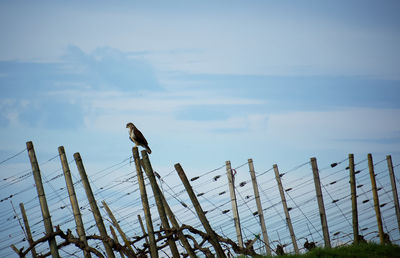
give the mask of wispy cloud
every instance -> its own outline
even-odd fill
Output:
[[[106,48],[98,49],[93,53],[87,54],[76,47],[70,47],[63,59],[55,63],[22,62],[18,61],[0,61],[0,70],[3,75],[0,79],[1,91],[0,106],[2,113],[0,124],[4,126],[11,122],[34,126],[42,125],[49,128],[75,128],[83,125],[85,108],[90,108],[85,103],[84,97],[89,93],[102,92],[103,96],[106,94],[111,97],[110,93],[113,89],[117,92],[133,92],[161,90],[153,68],[143,60],[130,58],[116,50]]]
[[[350,150],[355,148],[358,150],[384,150],[388,151],[393,150],[398,151],[398,141],[380,141],[380,139],[396,139],[400,136],[398,128],[400,128],[400,109],[381,109],[359,108],[340,108],[339,110],[329,111],[291,112],[270,115],[269,119],[267,135],[277,143],[289,146],[296,146],[300,148],[321,149],[338,149]],[[342,139],[346,139],[345,143]]]

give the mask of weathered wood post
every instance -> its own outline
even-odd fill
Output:
[[[141,194],[141,198],[144,211],[147,229],[147,230],[149,237],[149,245],[150,253],[152,258],[158,258],[158,254],[152,221],[151,216],[147,195],[142,169],[141,162],[138,151],[138,147],[133,147],[132,150],[136,168],[139,187]]]
[[[215,233],[211,227],[197,198],[184,171],[179,163],[178,163],[174,165],[174,166],[191,200],[200,220],[203,226],[210,238],[209,240],[210,242],[213,246],[215,250],[217,256],[222,258],[226,257],[226,256],[221,246]]]
[[[102,202],[103,206],[112,222],[112,223],[117,229],[124,242],[124,243],[130,252],[132,257],[137,257],[135,254],[133,249],[127,237],[120,226],[118,222],[113,214],[111,210],[105,201],[103,200]]]
[[[393,197],[395,208],[396,215],[397,219],[398,229],[400,233],[400,215],[399,202],[398,195],[395,178],[394,173],[393,165],[391,156],[389,155],[386,156],[388,168],[391,182]]]
[[[232,210],[236,232],[239,247],[243,247],[243,241],[240,223],[240,220],[237,205],[237,204],[234,181],[234,177],[232,173],[231,165],[230,161],[226,161],[226,170],[228,179],[230,194],[232,209]]]
[[[108,258],[113,258],[115,257],[112,249],[108,242],[105,240],[109,238],[109,237],[106,230],[101,214],[98,207],[93,193],[82,161],[80,154],[78,152],[73,155],[82,181],[83,186],[85,190],[94,218],[100,234],[103,238],[102,241]]]
[[[35,258],[37,257],[37,255],[35,247],[34,248],[33,243],[32,234],[30,228],[29,223],[25,210],[23,203],[21,203],[19,204],[21,212],[23,219],[24,224],[28,240],[30,246],[32,246],[31,253],[32,253],[32,257]]]
[[[115,243],[119,244],[118,236],[117,235],[113,227],[110,225],[109,228],[110,226],[110,230],[113,238],[115,242]],[[122,251],[123,250],[119,250],[119,251],[121,258],[124,258],[125,257]]]
[[[41,208],[42,215],[45,228],[47,236],[53,233],[53,228],[50,214],[47,203],[43,186],[39,167],[32,142],[30,141],[26,143],[29,156],[32,168],[34,178],[36,187]],[[53,258],[58,258],[59,256],[57,245],[55,237],[53,237],[48,240],[51,254]]]
[[[253,161],[252,159],[248,159],[249,169],[249,170],[251,177],[257,208],[258,215],[262,231],[263,237],[263,239],[267,253],[267,255],[271,256],[271,250],[270,248],[268,236],[265,224],[264,216],[262,207],[259,194],[258,186],[255,173]]]
[[[176,219],[175,216],[172,211],[163,194],[161,194],[162,201],[164,205],[165,210],[168,217],[171,222],[171,223],[175,229],[179,229],[180,228],[179,224]],[[178,231],[177,234],[182,244],[186,250],[188,254],[191,258],[195,258],[197,257],[189,243],[184,234],[182,231]]]
[[[349,163],[350,183],[351,192],[352,210],[352,215],[353,233],[354,243],[357,244],[359,243],[359,239],[358,234],[359,236],[358,223],[358,219],[357,198],[356,186],[355,173],[354,156],[353,154],[349,154]]]
[[[316,158],[314,157],[312,158],[311,159],[311,165],[312,167],[315,186],[316,193],[318,204],[323,234],[325,247],[331,248],[330,238],[329,233],[324,204],[320,181],[318,168]]]
[[[143,233],[143,235],[147,235],[145,237],[145,241],[148,246],[149,244],[148,235],[146,231],[145,230],[143,222],[141,217],[139,213],[138,215],[138,219]]]
[[[162,226],[165,230],[170,230],[171,228],[168,221],[163,203],[161,197],[161,193],[155,178],[153,170],[146,150],[142,150],[144,151],[141,151],[144,168],[146,175],[150,182],[154,196],[157,208],[159,213]],[[171,234],[171,236],[167,238],[167,241],[173,257],[179,258],[180,256],[175,241],[174,242],[173,237]]]
[[[65,147],[61,146],[58,149],[63,170],[65,180],[69,197],[71,204],[76,225],[79,238],[85,245],[86,246],[88,246],[88,244],[80,211],[79,206],[74,188],[72,178],[64,148]],[[84,257],[87,258],[91,258],[91,255],[89,251],[85,250],[84,251]]]
[[[169,206],[169,205],[161,191],[161,190],[157,183],[155,186],[157,187],[159,192],[160,192],[160,196],[166,213],[174,229],[179,229],[180,227],[178,222],[176,219],[174,214]],[[191,258],[195,258],[197,257],[193,250],[182,231],[177,230],[177,234],[179,239],[186,250],[188,254]],[[138,215],[139,221],[140,221],[143,232],[145,232],[144,229],[143,224],[141,221],[140,215]]]
[[[156,191],[157,191],[161,201],[165,210],[166,215],[168,216],[170,221],[172,225],[175,229],[179,229],[179,225],[175,217],[159,187],[156,181],[154,176],[154,172],[152,169],[147,153],[143,154],[143,151],[142,153],[146,173],[149,179],[151,184],[154,185]],[[197,257],[193,251],[189,243],[184,235],[181,231],[177,231],[177,235],[190,257],[194,258]],[[138,216],[140,220],[140,215],[138,215]]]
[[[367,154],[368,159],[368,163],[370,176],[372,189],[374,204],[378,228],[378,231],[381,245],[382,244],[384,244],[384,234],[383,230],[381,214],[379,204],[379,199],[377,189],[375,176],[374,169],[373,159],[371,154]]]
[[[286,217],[286,221],[291,237],[294,249],[296,254],[299,254],[299,251],[296,239],[291,220],[287,205],[285,196],[282,184],[280,177],[278,166],[275,163],[273,166],[275,174],[276,179],[278,186],[281,198],[284,211]]]

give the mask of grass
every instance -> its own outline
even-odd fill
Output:
[[[316,248],[309,252],[304,254],[298,255],[286,255],[281,257],[288,257],[292,258],[299,257],[303,258],[312,257],[355,257],[359,258],[366,257],[384,257],[391,258],[400,257],[400,246],[396,245],[382,245],[371,243],[367,243],[369,244],[352,245],[334,248]],[[269,256],[259,256],[262,257],[271,257]]]

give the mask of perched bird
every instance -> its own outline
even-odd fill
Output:
[[[278,244],[276,248],[276,251],[275,251],[278,256],[282,256],[285,255],[284,248],[283,250],[283,245]]]
[[[130,122],[126,126],[126,128],[129,128],[129,137],[131,140],[131,141],[135,143],[135,147],[139,146],[137,145],[144,147],[149,155],[150,153],[151,155],[151,149],[149,148],[147,140],[145,138],[141,132],[136,128],[134,124]]]
[[[304,244],[304,248],[305,248],[309,251],[315,248],[316,247],[315,242],[308,242],[308,239],[306,239],[306,242]]]

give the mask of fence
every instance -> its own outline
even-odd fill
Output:
[[[236,168],[229,161],[217,168],[189,178],[178,163],[170,173],[158,173],[153,171],[148,155],[144,153],[140,156],[137,149],[133,148],[133,155],[109,167],[87,176],[83,159],[77,152],[68,163],[63,147],[59,147],[59,153],[46,161],[38,164],[32,143],[28,141],[26,149],[0,162],[0,166],[18,158],[27,151],[31,162],[31,167],[8,166],[14,175],[2,178],[1,189],[0,254],[4,257],[18,254],[36,257],[40,255],[57,257],[63,255],[80,257],[103,256],[111,257],[117,256],[138,257],[142,255],[178,257],[183,254],[193,257],[214,254],[222,257],[237,254],[266,254],[301,253],[314,246],[338,246],[366,240],[383,243],[390,241],[399,244],[399,209],[394,170],[398,165],[393,166],[390,155],[374,164],[371,155],[356,163],[352,154],[340,161],[319,168],[315,157],[289,170],[275,166],[265,171],[257,170],[257,164],[250,159]],[[80,178],[73,167],[71,163],[76,163]],[[13,204],[20,200],[19,210]]]

